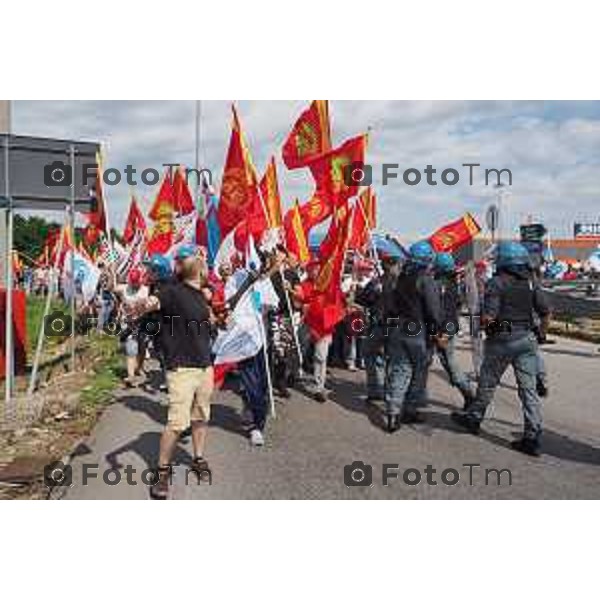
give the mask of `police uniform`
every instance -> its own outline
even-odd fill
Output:
[[[541,403],[536,389],[537,359],[538,346],[536,338],[532,330],[535,314],[545,318],[550,312],[540,287],[531,278],[527,266],[523,264],[499,267],[498,273],[487,283],[484,302],[484,318],[490,322],[485,329],[487,335],[484,347],[484,353],[476,399],[463,414],[454,413],[453,418],[474,433],[478,432],[479,426],[492,399],[496,388],[509,364],[513,367],[524,417],[524,434],[520,441],[513,443],[513,447],[529,454],[538,454],[542,430],[542,418]]]
[[[436,282],[439,295],[442,314],[442,332],[448,334],[449,337],[445,346],[438,346],[430,337],[428,344],[427,369],[429,369],[433,361],[433,357],[437,353],[441,364],[449,378],[450,384],[461,392],[465,402],[465,408],[475,397],[468,378],[459,365],[455,355],[456,337],[459,326],[459,310],[461,302],[458,285],[454,276],[446,274],[436,276]]]
[[[400,422],[412,423],[421,419],[417,411],[418,404],[423,403],[425,397],[427,356],[426,341],[430,327],[438,331],[441,324],[441,314],[438,295],[433,278],[422,265],[409,262],[404,268],[396,283],[393,295],[393,305],[386,315],[387,325],[387,346],[388,359],[386,367],[385,392],[386,411],[388,416],[388,431],[392,432],[399,428]]]
[[[385,359],[386,331],[384,315],[392,311],[394,290],[398,275],[396,270],[390,265],[383,276],[374,278],[362,289],[357,291],[355,301],[366,309],[365,315],[366,319],[364,334],[363,349],[367,383],[367,397],[369,401],[383,400],[385,396]]]

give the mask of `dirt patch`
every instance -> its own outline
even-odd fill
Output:
[[[120,361],[116,339],[107,337],[87,340],[79,355],[78,371],[61,373],[51,377],[30,399],[24,394],[17,394],[9,410],[0,416],[0,498],[47,498],[49,489],[44,485],[43,476],[44,466],[69,455],[89,434],[101,413],[113,400],[114,389],[119,385]]]

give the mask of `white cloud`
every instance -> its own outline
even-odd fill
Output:
[[[400,171],[412,167],[422,169],[430,163],[438,170],[437,177],[444,168],[458,168],[462,179],[456,186],[406,186],[401,180],[379,189],[381,225],[406,237],[424,234],[468,209],[481,218],[487,205],[494,199],[494,190],[479,183],[469,187],[466,170],[459,165],[465,162],[479,162],[483,168],[511,168],[513,175],[508,214],[512,229],[530,214],[545,221],[557,236],[570,235],[574,219],[598,217],[600,182],[600,103],[581,102],[335,101],[331,103],[332,128],[335,144],[371,128],[369,159],[376,168],[383,162],[400,163]],[[107,143],[107,164],[119,168],[131,163],[139,172],[146,167],[159,167],[164,162],[194,163],[194,101],[43,102],[15,102],[15,132],[65,138],[97,139]],[[238,108],[257,168],[260,173],[273,153],[278,159],[280,183],[287,205],[297,196],[302,200],[309,194],[313,184],[307,170],[287,172],[280,160],[281,146],[297,116],[309,102],[305,101],[239,101]],[[220,179],[229,138],[231,117],[230,102],[207,101],[202,103],[201,160]],[[108,189],[112,222],[122,226],[127,210],[129,189],[123,184]],[[147,208],[155,191],[140,186],[135,190]]]

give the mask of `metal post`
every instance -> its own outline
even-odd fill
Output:
[[[13,373],[14,362],[13,357],[13,307],[12,303],[13,285],[12,253],[13,245],[13,214],[12,201],[10,197],[10,189],[9,178],[10,180],[9,159],[10,136],[8,134],[5,139],[4,157],[5,185],[4,195],[8,202],[7,215],[6,272],[6,296],[5,319],[5,396],[6,408],[11,403],[12,395]]]
[[[28,390],[28,397],[31,397],[35,389],[43,345],[45,332],[45,326],[46,318],[50,312],[51,304],[55,292],[58,287],[58,281],[56,284],[56,288],[53,280],[49,278],[49,282],[42,322],[38,333],[38,337]],[[52,276],[58,272],[59,263],[63,248],[66,226],[67,216],[69,211],[67,210],[65,216],[65,220],[60,230],[60,235],[52,270]]]
[[[504,238],[504,226],[503,203],[503,184],[499,182],[496,186],[497,192],[497,205],[498,213],[497,236],[497,240],[501,242]]]
[[[196,201],[200,206],[200,216],[205,217],[207,208],[204,197],[200,198],[200,179],[199,175],[200,171],[200,138],[201,130],[200,126],[201,120],[201,101],[196,99],[195,106],[195,162],[196,178],[195,195]]]
[[[71,143],[70,148],[70,161],[73,180],[71,188],[70,219],[71,256],[70,258],[71,280],[71,295],[70,302],[71,324],[72,329],[71,334],[71,371],[75,372],[75,353],[76,349],[75,328],[76,317],[75,296],[76,291],[75,286],[75,257],[74,253],[75,239],[75,179],[76,175],[75,164],[75,147]]]

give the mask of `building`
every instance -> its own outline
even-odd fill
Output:
[[[575,260],[580,262],[587,260],[594,250],[600,247],[600,238],[574,238],[570,239],[563,239],[551,240],[550,246],[555,259],[570,261]]]

